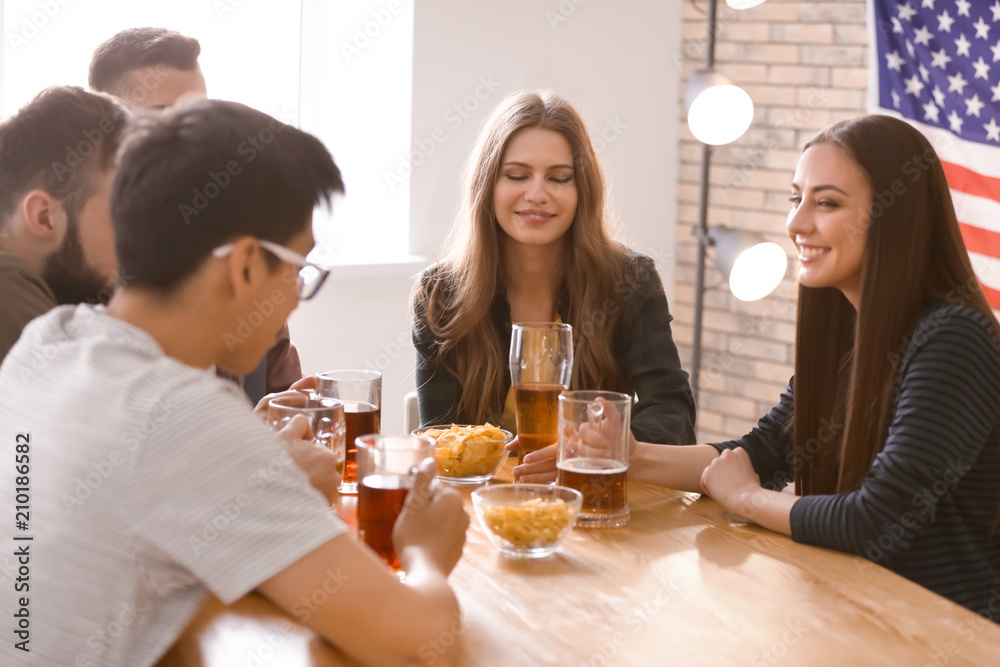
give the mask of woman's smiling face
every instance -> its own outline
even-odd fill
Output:
[[[500,173],[494,189],[494,211],[498,224],[513,241],[527,245],[548,245],[560,240],[572,225],[575,218],[578,196],[575,181],[572,150],[569,143],[563,135],[555,131],[537,128],[526,128],[516,133],[510,140],[502,156]]]
[[[834,287],[841,290],[857,309],[860,302],[861,276],[865,246],[867,239],[873,193],[868,177],[861,167],[838,146],[830,142],[810,146],[800,157],[792,183],[792,206],[785,224],[788,234],[795,244],[800,262],[799,283],[809,287]]]

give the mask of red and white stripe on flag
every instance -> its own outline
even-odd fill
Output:
[[[869,53],[869,111],[896,116],[912,124],[929,138],[941,159],[971,262],[992,308],[1000,311],[1000,0],[868,0]]]

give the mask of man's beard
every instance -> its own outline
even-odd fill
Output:
[[[60,247],[46,258],[42,273],[42,277],[53,293],[59,305],[74,305],[86,302],[107,304],[112,292],[112,281],[86,262],[80,238],[77,214],[68,215],[66,233]]]

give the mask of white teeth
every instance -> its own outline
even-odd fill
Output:
[[[826,248],[818,248],[812,247],[808,248],[799,246],[799,256],[803,258],[812,258],[825,253],[830,250]]]

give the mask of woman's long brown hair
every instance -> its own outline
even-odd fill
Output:
[[[610,239],[605,226],[605,191],[603,171],[589,135],[579,114],[561,97],[548,91],[515,93],[503,101],[488,118],[466,165],[462,208],[452,230],[434,282],[416,286],[413,296],[414,308],[426,311],[428,328],[439,342],[439,365],[458,378],[463,388],[459,409],[474,423],[499,419],[508,368],[508,350],[503,347],[491,314],[494,302],[503,292],[503,231],[495,221],[493,194],[506,148],[515,133],[530,127],[559,132],[571,146],[578,201],[574,222],[564,237],[563,283],[569,294],[568,321],[573,327],[574,351],[573,387],[624,390],[625,381],[611,350],[612,339],[622,315],[621,281],[628,278],[629,254]]]
[[[837,146],[866,172],[874,192],[870,210],[859,216],[857,234],[868,233],[862,263],[860,309],[857,313],[840,291],[833,288],[799,287],[794,387],[795,397],[793,432],[796,492],[801,495],[847,492],[859,488],[876,455],[883,449],[893,412],[895,384],[900,359],[907,346],[910,333],[932,300],[965,305],[986,314],[1000,335],[1000,329],[975,276],[959,230],[952,200],[940,161],[927,139],[909,124],[891,117],[874,115],[847,120],[818,133],[803,149],[826,142]]]

